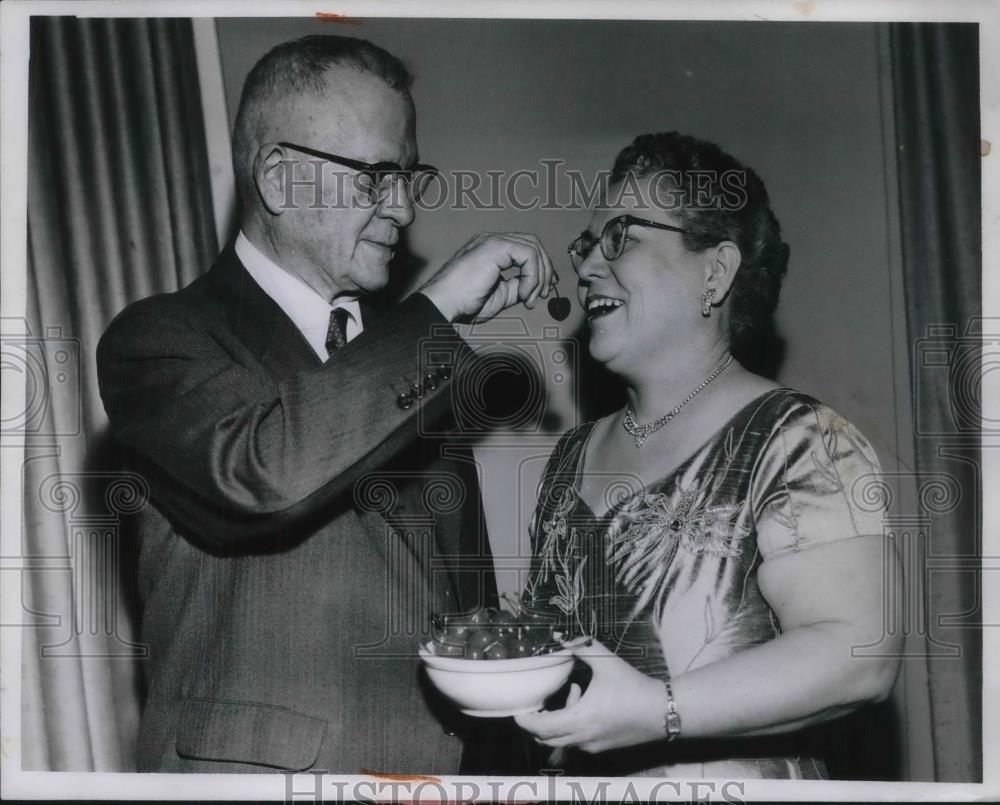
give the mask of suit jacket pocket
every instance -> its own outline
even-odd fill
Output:
[[[314,765],[318,757],[327,721],[282,707],[258,703],[192,698],[184,701],[176,743],[176,750],[180,756],[193,759],[235,762],[267,766],[290,771],[302,771]]]

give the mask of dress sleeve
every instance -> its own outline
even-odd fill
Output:
[[[876,454],[867,439],[849,422],[828,406],[813,402],[799,404],[777,422],[755,466],[751,487],[751,499],[760,553],[765,560],[818,545],[861,536],[882,535],[884,511],[863,498],[865,484],[878,482],[881,472]]]

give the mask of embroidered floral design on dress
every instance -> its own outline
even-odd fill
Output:
[[[563,557],[559,570],[554,577],[558,593],[550,598],[548,603],[558,607],[564,614],[573,616],[580,631],[584,631],[579,612],[579,608],[584,596],[584,582],[583,573],[587,560],[586,556],[579,561],[574,570],[570,557]]]
[[[732,522],[742,507],[738,505],[708,505],[713,495],[712,475],[686,488],[679,480],[672,494],[648,493],[634,498],[618,513],[607,547],[608,562],[617,565],[616,581],[637,597],[634,613],[639,612],[655,601],[657,616],[661,611],[666,595],[670,568],[678,547],[698,555],[706,553],[718,557],[736,556],[739,552],[742,540],[750,533],[749,529]]]
[[[559,567],[562,557],[561,545],[566,542],[569,532],[567,518],[574,505],[575,497],[572,485],[565,484],[558,486],[554,484],[549,493],[549,499],[555,498],[555,503],[550,514],[541,523],[542,545],[538,555],[541,561],[540,573],[545,578]]]
[[[566,615],[571,616],[581,633],[585,633],[579,610],[585,596],[584,569],[588,558],[576,559],[576,534],[569,526],[567,519],[576,502],[576,495],[572,484],[554,483],[549,490],[546,500],[554,502],[550,511],[542,518],[540,528],[541,546],[538,552],[538,565],[525,589],[527,604],[533,608],[539,604],[539,596],[546,596],[552,589],[548,584],[551,578],[555,586],[555,594],[548,596],[544,603],[557,608]],[[533,539],[538,539],[538,533],[532,533]]]

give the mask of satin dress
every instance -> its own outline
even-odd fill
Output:
[[[854,426],[829,407],[804,394],[788,389],[776,389],[757,397],[737,413],[676,470],[646,487],[625,473],[608,484],[608,512],[598,518],[578,493],[587,443],[595,423],[585,423],[563,434],[547,463],[531,525],[533,567],[522,596],[523,605],[557,619],[567,635],[589,634],[647,675],[664,679],[715,662],[779,636],[782,627],[757,585],[757,570],[764,561],[833,541],[883,534],[884,509],[878,460],[868,441]],[[782,735],[740,739],[659,741],[598,754],[571,751],[565,754],[565,770],[577,775],[806,779],[826,779],[822,757],[823,727]]]

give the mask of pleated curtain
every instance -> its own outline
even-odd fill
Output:
[[[127,529],[128,516],[145,498],[142,479],[116,471],[96,379],[95,349],[103,331],[118,312],[137,299],[182,287],[206,269],[216,249],[204,129],[190,20],[33,18],[31,30],[28,194],[28,300],[25,360],[29,411],[23,481],[23,594],[22,767],[27,770],[134,771],[135,742],[143,692],[142,669],[146,648],[138,643],[133,569],[135,548]]]
[[[928,521],[927,652],[935,780],[942,782],[977,782],[982,780],[982,610],[978,560],[982,553],[981,503],[984,492],[980,471],[981,307],[981,178],[978,26],[971,24],[898,24],[890,25],[905,288],[914,410],[917,480]]]

